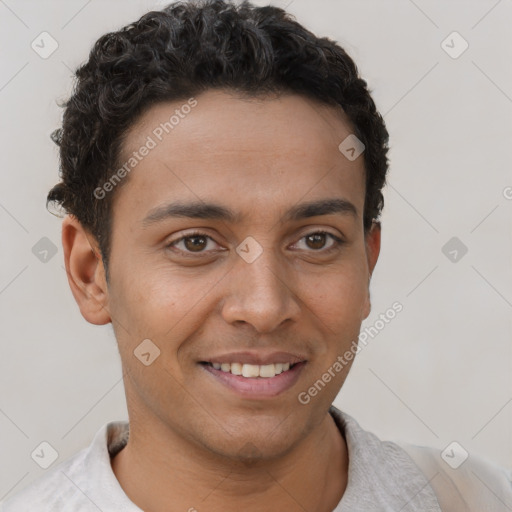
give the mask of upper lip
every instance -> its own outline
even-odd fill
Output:
[[[267,352],[269,353],[244,351],[245,352],[232,352],[213,356],[201,360],[201,362],[216,363],[235,363],[259,365],[266,365],[276,363],[286,363],[295,364],[301,362],[306,361],[306,358],[299,354],[280,351],[278,352]]]

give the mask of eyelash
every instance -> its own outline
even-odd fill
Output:
[[[327,249],[312,250],[309,252],[328,254],[342,246],[345,242],[339,237],[329,232],[323,230],[319,230],[308,233],[299,239],[299,241],[310,236],[318,234],[322,234],[330,236],[335,242],[332,246]],[[176,245],[182,241],[189,238],[200,237],[204,237],[213,240],[208,234],[198,231],[194,231],[173,241],[166,245],[166,248],[172,249]],[[209,251],[201,251],[196,253],[189,251],[177,250],[183,253],[188,257],[194,257],[204,255]]]

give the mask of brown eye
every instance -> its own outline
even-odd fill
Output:
[[[183,239],[186,249],[192,252],[201,252],[207,245],[207,237],[202,235],[194,235],[192,236],[184,237]]]
[[[210,236],[201,232],[194,232],[168,243],[166,247],[182,254],[185,256],[194,254],[199,255],[211,253],[218,250],[218,246]]]
[[[338,249],[345,242],[340,238],[331,233],[323,231],[318,231],[307,234],[298,241],[299,249],[304,249],[310,252],[328,253]],[[329,245],[325,245],[330,237],[332,243]],[[304,245],[300,247],[303,243]]]
[[[325,244],[326,240],[326,233],[316,233],[305,236],[309,248],[316,249],[322,249]]]

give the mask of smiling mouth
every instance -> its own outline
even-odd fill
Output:
[[[292,388],[297,382],[307,362],[306,360],[297,361],[297,357],[295,361],[289,361],[285,363],[273,363],[261,365],[245,363],[225,363],[206,361],[200,362],[199,365],[215,382],[244,399],[261,400],[274,398]]]
[[[201,362],[202,365],[211,367],[222,372],[247,378],[272,378],[290,370],[300,363],[277,363],[262,365],[235,363],[223,363]]]

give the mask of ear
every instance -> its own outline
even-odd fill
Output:
[[[365,235],[365,246],[367,259],[368,273],[368,287],[367,294],[363,310],[363,319],[365,319],[369,316],[371,309],[370,291],[369,288],[371,277],[380,253],[381,239],[381,226],[379,221],[373,221],[370,230]]]
[[[68,215],[63,219],[62,230],[62,241],[66,271],[70,288],[84,318],[89,322],[96,325],[103,325],[109,323],[111,319],[108,309],[108,292],[103,263],[98,246],[94,237],[81,224],[74,216]]]

